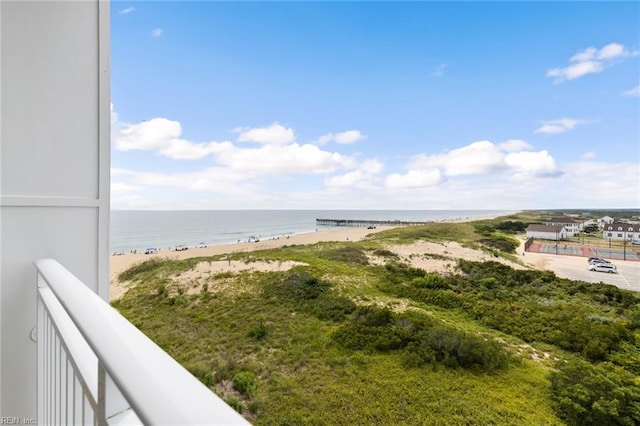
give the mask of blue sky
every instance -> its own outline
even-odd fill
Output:
[[[123,2],[111,2],[112,209],[491,209],[640,207],[640,2]]]

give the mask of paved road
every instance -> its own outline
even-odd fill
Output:
[[[526,261],[541,269],[546,269],[554,271],[558,276],[570,279],[596,283],[601,282],[614,285],[620,288],[640,292],[640,262],[636,261],[613,261],[613,264],[618,268],[619,274],[612,274],[600,272],[589,271],[587,258],[583,257],[565,256],[549,254],[535,253],[526,253]]]

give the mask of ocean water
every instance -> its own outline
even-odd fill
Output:
[[[246,241],[251,238],[267,239],[331,228],[316,225],[316,218],[333,219],[386,220],[415,221],[437,221],[467,218],[485,217],[510,213],[508,211],[488,210],[425,210],[421,211],[405,210],[224,210],[202,211],[121,211],[111,211],[111,219],[110,252],[118,252],[139,251],[151,247],[162,249],[172,248],[179,244],[193,247],[200,244],[215,245]]]

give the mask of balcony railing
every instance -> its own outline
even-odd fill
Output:
[[[35,262],[37,273],[37,424],[77,424],[112,425],[128,424],[173,425],[248,424],[248,422],[195,378],[172,358],[55,260],[42,259]]]

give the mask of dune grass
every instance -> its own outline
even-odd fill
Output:
[[[497,263],[460,262],[457,275],[441,276],[404,265],[385,248],[389,243],[408,243],[420,239],[477,244],[484,236],[471,224],[434,224],[423,227],[392,229],[363,242],[323,243],[253,252],[250,257],[261,260],[292,260],[307,263],[285,272],[248,272],[222,277],[210,276],[202,293],[189,295],[174,289],[178,284],[168,277],[209,259],[168,260],[139,265],[121,275],[139,284],[113,305],[126,317],[192,373],[255,424],[394,424],[423,424],[446,425],[473,424],[519,425],[526,424],[571,424],[575,416],[558,402],[558,391],[551,387],[552,372],[563,367],[564,359],[596,365],[603,361],[616,366],[593,374],[604,381],[609,373],[638,375],[633,366],[638,359],[639,297],[615,288],[560,280],[549,272],[517,271]],[[387,262],[383,266],[369,264],[367,255],[375,253]],[[631,383],[627,405],[633,414],[635,386]],[[581,384],[573,371],[563,383]],[[225,291],[209,292],[225,280]],[[574,339],[583,333],[591,339]]]

